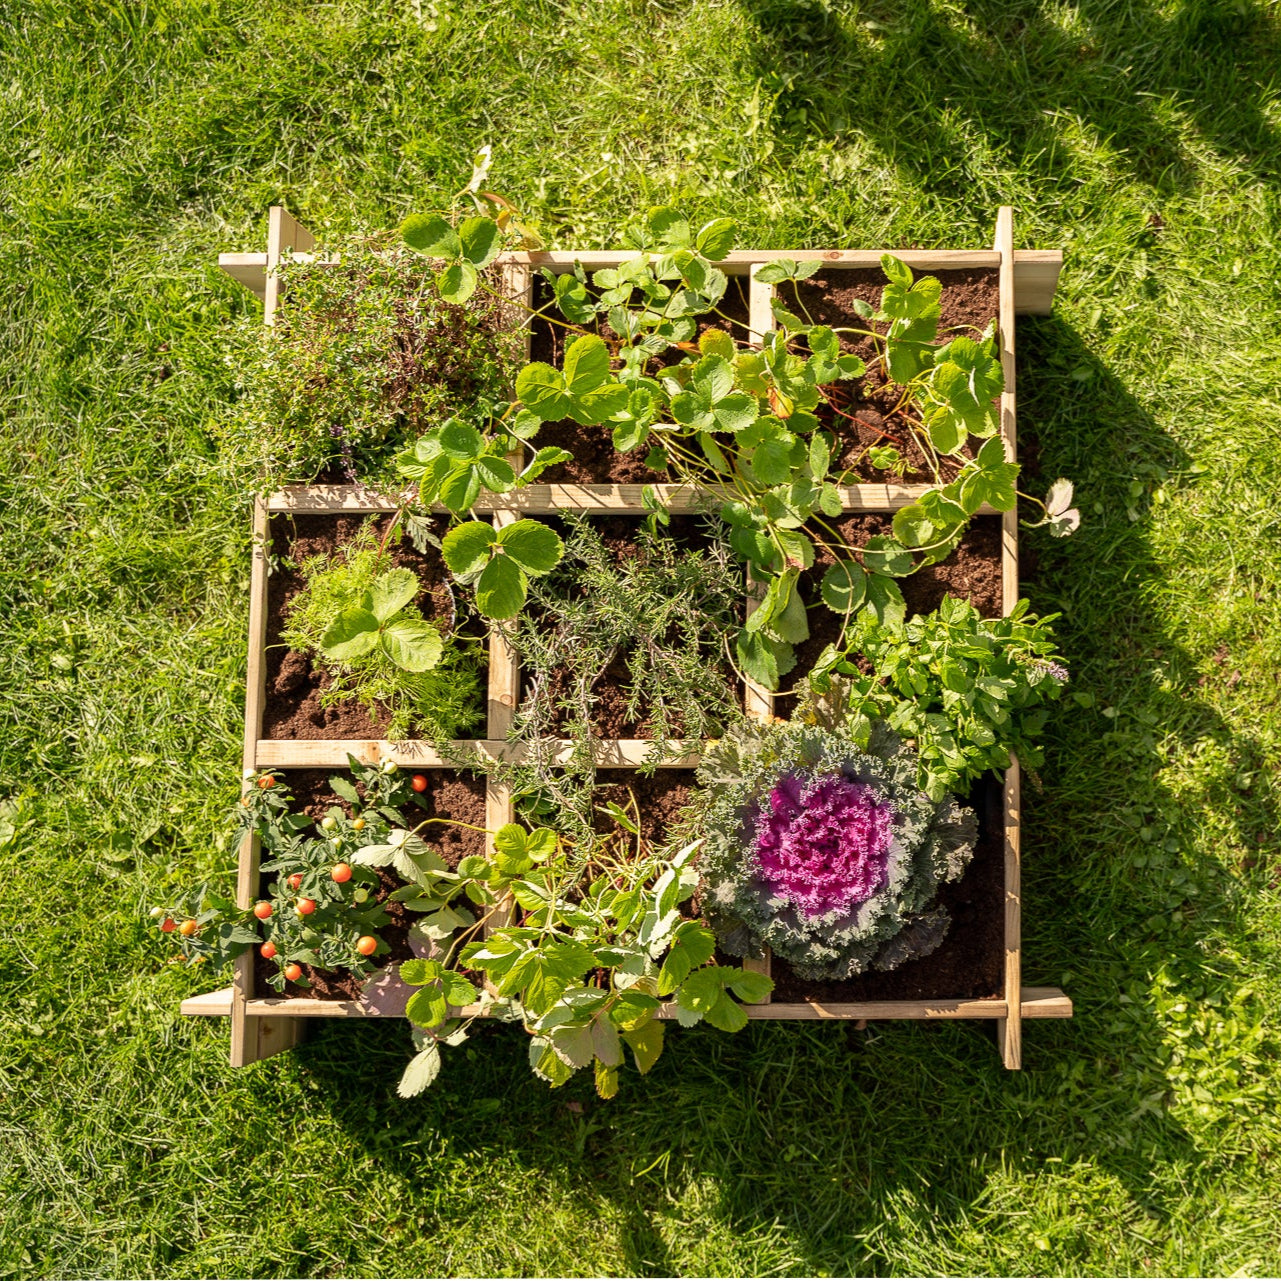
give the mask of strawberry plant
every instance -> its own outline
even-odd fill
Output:
[[[548,274],[553,298],[538,314],[571,334],[561,363],[529,362],[514,377],[515,398],[463,433],[452,422],[426,432],[401,469],[461,515],[484,487],[503,492],[521,479],[511,464],[498,465],[510,450],[530,449],[543,423],[565,420],[609,429],[618,451],[647,450],[646,464],[709,493],[729,529],[729,542],[762,589],[761,602],[735,640],[741,668],[770,689],[794,666],[794,648],[810,631],[799,577],[822,547],[835,556],[819,597],[848,622],[864,614],[882,623],[902,620],[905,605],[896,580],[949,555],[980,508],[1011,511],[1020,496],[1043,509],[1050,532],[1064,536],[1079,522],[1065,482],[1056,482],[1049,505],[1016,490],[1018,465],[1007,460],[995,406],[1004,386],[994,322],[981,331],[940,333],[940,283],[886,254],[880,307],[856,304],[861,325],[836,328],[812,323],[796,286],[822,264],[781,259],[759,267],[756,279],[779,286],[772,305],[776,328],[755,342],[721,307],[729,278],[715,262],[733,247],[734,224],[721,218],[697,228],[679,210],[659,206],[624,233],[633,255],[616,267]],[[840,489],[853,475],[836,464],[837,438],[821,427],[817,411],[836,383],[864,378],[868,368],[847,346],[850,339],[872,340],[880,368],[899,394],[893,415],[918,448],[935,486],[895,514],[892,532],[852,547],[829,523],[842,512]],[[481,212],[454,225],[443,215],[410,218],[403,229],[407,244],[440,261],[443,287],[489,288],[466,264],[496,252],[503,238],[503,208],[480,192],[468,191]],[[522,600],[520,566],[489,559],[477,533],[468,532],[451,561],[485,597],[479,608],[517,612]],[[877,444],[863,453],[877,467],[900,471],[904,461],[895,447]],[[481,588],[486,572],[501,591]],[[527,470],[552,456],[539,450]],[[699,332],[699,317],[714,321]]]

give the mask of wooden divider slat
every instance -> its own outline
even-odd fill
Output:
[[[1004,1000],[957,1001],[906,1002],[871,1002],[831,1005],[779,1003],[766,1013],[763,1007],[747,1007],[748,1018],[833,1018],[866,1019],[1002,1018],[1008,1011]],[[287,1011],[303,1017],[398,1017],[357,1001],[325,1001],[314,998],[271,998],[259,998],[250,1002],[250,1017],[274,1015]],[[1074,1013],[1072,1001],[1059,989],[1051,987],[1031,987],[1021,989],[1022,1019],[1070,1019]],[[179,1008],[184,1015],[200,1017],[225,1017],[231,1012],[232,988],[225,988],[185,999]],[[474,1012],[474,1007],[464,1007],[466,1011]]]
[[[473,510],[484,515],[502,509],[526,514],[554,514],[568,509],[607,514],[646,513],[641,485],[565,485],[536,483],[503,494],[481,493]],[[269,495],[268,508],[273,512],[374,514],[395,510],[413,497],[413,490],[388,495],[358,486],[331,485],[302,487]],[[865,483],[838,488],[843,507],[851,511],[892,512],[917,500],[931,487],[924,485]],[[723,497],[689,485],[654,484],[654,495],[674,513],[713,512]],[[991,507],[984,505],[979,514],[992,514]]]
[[[1062,252],[1057,250],[1015,250],[1015,309],[1018,314],[1050,314],[1063,262]],[[267,258],[266,253],[220,253],[218,267],[261,298],[265,298]],[[983,252],[976,255],[987,262],[961,261],[957,255],[968,251],[912,251],[892,250],[917,270],[935,270],[969,266],[998,265],[994,254]],[[728,265],[731,273],[742,274],[755,262],[767,260],[767,255],[782,256],[782,251],[744,251],[735,255]],[[883,251],[859,251],[860,261],[855,261],[853,251],[846,251],[846,256],[833,265],[851,267],[877,265]],[[603,254],[601,262],[589,261],[588,255],[567,255],[570,261],[548,264],[554,269],[571,265],[574,257],[593,267],[605,266],[621,260],[622,254]],[[816,256],[831,262],[830,251],[819,251],[815,254],[792,250],[785,255],[801,259]]]
[[[1019,764],[1014,759],[1006,773],[1003,794],[1004,860],[1004,991],[1010,1014],[999,1024],[998,1033],[1003,1064],[1010,1069],[1021,1068],[1021,1007],[1017,997],[1021,989],[1021,904]],[[1004,388],[1000,401],[1000,431],[1008,461],[1017,461],[1016,421],[1013,209],[1004,205],[998,212],[994,245],[1000,255],[998,328]],[[1009,614],[1018,601],[1018,516],[1016,509],[1002,514],[1002,613]]]

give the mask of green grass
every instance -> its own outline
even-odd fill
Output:
[[[1263,1274],[1281,1271],[1281,848],[1278,833],[1281,553],[1276,500],[1281,251],[1281,16],[1273,0],[710,1],[606,0],[289,5],[274,1],[13,3],[0,15],[0,369],[6,413],[0,471],[0,785],[16,835],[0,851],[0,1273],[21,1276],[964,1273]],[[216,251],[262,245],[268,204],[282,201],[316,231],[389,223],[460,188],[479,143],[495,144],[494,182],[528,207],[558,246],[600,247],[634,207],[661,200],[739,219],[745,244],[986,245],[998,203],[1017,205],[1018,243],[1067,251],[1055,316],[1019,323],[1020,422],[1043,474],[1075,477],[1087,523],[1068,544],[1030,536],[1027,590],[1040,610],[1058,610],[1077,693],[1054,724],[1041,786],[1026,788],[1026,978],[1067,988],[1078,1017],[1025,1027],[1026,1070],[1005,1074],[982,1026],[755,1026],[733,1039],[697,1030],[676,1036],[652,1079],[601,1105],[585,1079],[553,1094],[529,1076],[520,1034],[494,1027],[450,1060],[435,1092],[408,1104],[393,1095],[407,1039],[399,1026],[320,1026],[300,1051],[233,1073],[225,1024],[180,1019],[177,1003],[211,978],[168,967],[140,912],[175,887],[232,866],[219,819],[237,790],[249,534],[246,501],[208,443],[233,381],[222,355],[228,323],[254,302],[214,268]]]

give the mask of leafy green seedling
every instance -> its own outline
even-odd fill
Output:
[[[319,645],[321,653],[329,659],[346,662],[363,657],[380,647],[396,666],[408,672],[426,672],[439,664],[443,651],[443,639],[437,629],[425,621],[401,616],[402,612],[420,591],[420,581],[410,569],[393,569],[378,576],[357,606],[341,611],[325,631]]]

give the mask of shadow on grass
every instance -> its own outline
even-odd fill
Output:
[[[1115,1184],[1123,1216],[1159,1222],[1170,1210],[1154,1168],[1176,1166],[1192,1181],[1216,1160],[1199,1125],[1191,1129],[1170,1110],[1179,1087],[1178,1033],[1188,1017],[1232,997],[1233,977],[1201,942],[1217,934],[1241,938],[1239,887],[1227,868],[1185,838],[1194,813],[1162,780],[1173,745],[1190,751],[1203,741],[1247,763],[1252,751],[1197,697],[1193,660],[1161,626],[1148,602],[1162,581],[1147,532],[1151,488],[1186,473],[1189,461],[1067,324],[1053,318],[1020,322],[1020,418],[1034,493],[1060,471],[1075,476],[1088,516],[1078,536],[1066,544],[1034,539],[1027,589],[1040,612],[1064,611],[1059,629],[1076,692],[1096,700],[1088,709],[1069,699],[1056,715],[1047,765],[1025,788],[1025,983],[1062,983],[1077,1003],[1074,1021],[1024,1023],[1025,1071],[1009,1074],[1000,1066],[992,1024],[754,1024],[738,1036],[670,1027],[665,1054],[646,1083],[627,1070],[618,1099],[597,1101],[588,1073],[553,1093],[529,1074],[526,1037],[515,1027],[487,1026],[447,1058],[441,1078],[427,1096],[400,1102],[391,1092],[410,1050],[404,1025],[324,1024],[298,1052],[305,1070],[321,1079],[339,1123],[429,1204],[435,1199],[428,1180],[413,1184],[413,1150],[442,1144],[495,1171],[497,1197],[527,1180],[593,1207],[634,1275],[673,1275],[746,1257],[764,1272],[781,1237],[778,1271],[901,1272],[914,1247],[974,1231],[1002,1210],[991,1203],[994,1176],[1033,1177],[1047,1168]],[[1087,1258],[1099,1243],[1067,1212],[1044,1230],[1058,1266]],[[1278,827],[1277,797],[1263,788],[1235,816],[1245,835]],[[694,1199],[723,1230],[724,1240],[682,1240],[684,1199]],[[1038,430],[1056,453],[1037,477]]]
[[[921,189],[973,202],[980,157],[993,174],[1023,171],[1056,185],[1077,179],[1068,125],[1080,125],[1084,144],[1110,144],[1134,178],[1157,189],[1179,189],[1191,181],[1196,168],[1164,103],[1169,99],[1219,157],[1260,177],[1276,175],[1279,138],[1263,107],[1281,52],[1277,28],[1253,0],[1189,0],[1170,16],[1143,0],[1080,0],[1072,23],[1048,0],[972,0],[948,7],[925,0],[872,0],[858,8],[858,26],[840,22],[837,7],[814,0],[738,0],[755,32],[753,73],[776,98],[774,128],[784,143],[803,147],[811,138],[857,132],[870,137]]]

